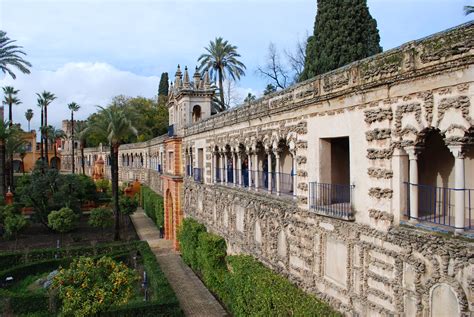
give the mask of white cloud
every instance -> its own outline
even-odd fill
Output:
[[[120,95],[135,96],[141,96],[151,98],[155,96],[159,82],[159,76],[141,76],[125,71],[120,70],[106,63],[80,63],[68,63],[54,71],[35,70],[29,75],[18,74],[16,81],[8,77],[0,78],[0,87],[10,85],[20,90],[19,97],[22,102],[21,106],[16,106],[13,111],[13,122],[20,122],[26,130],[27,122],[23,115],[29,107],[34,110],[35,114],[31,123],[31,128],[37,128],[40,123],[40,111],[36,101],[37,99],[36,93],[46,90],[52,92],[58,97],[48,108],[48,122],[57,127],[61,127],[61,121],[70,117],[70,113],[66,105],[73,101],[79,104],[81,108],[75,116],[79,119],[85,119],[90,114],[96,111],[96,105],[106,106],[114,96]],[[5,109],[6,117],[8,114],[7,109]]]

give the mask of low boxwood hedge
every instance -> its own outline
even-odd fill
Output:
[[[42,260],[32,262],[32,257],[25,257],[20,253],[12,253],[5,255],[3,263],[7,263],[13,259],[18,259],[20,264],[0,271],[0,278],[4,279],[7,276],[14,276],[16,280],[20,280],[30,275],[52,271],[60,266],[67,266],[76,256],[92,256],[96,257],[107,255],[119,260],[124,260],[133,251],[138,251],[141,256],[149,281],[150,301],[112,307],[106,312],[101,312],[100,316],[183,316],[178,300],[164,274],[160,268],[153,253],[146,242],[138,241],[129,243],[115,243],[101,246],[76,248],[58,253],[62,256],[67,254],[72,256],[55,259],[58,249],[35,250],[33,258],[38,258]],[[15,315],[32,314],[39,314],[48,315],[49,298],[43,294],[22,294],[9,291],[5,289],[0,289],[0,314],[8,303],[10,309]]]

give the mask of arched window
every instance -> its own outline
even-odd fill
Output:
[[[192,112],[192,116],[193,124],[201,119],[201,107],[199,105],[195,105],[193,108]]]

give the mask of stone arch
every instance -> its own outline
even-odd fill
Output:
[[[166,197],[165,206],[165,238],[169,240],[173,240],[175,238],[174,236],[173,223],[174,219],[173,211],[174,213],[173,202],[173,197],[170,189],[167,189],[165,197]]]
[[[433,317],[456,316],[460,316],[461,309],[460,308],[458,297],[455,291],[449,284],[443,283],[439,283],[430,288],[430,316]]]
[[[192,111],[192,121],[193,123],[198,122],[201,118],[202,114],[202,110],[200,105],[194,105]]]

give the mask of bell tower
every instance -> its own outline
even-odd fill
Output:
[[[170,130],[173,130],[171,135],[183,136],[185,128],[210,117],[212,109],[212,99],[215,93],[215,88],[211,85],[208,71],[205,71],[203,78],[196,67],[191,81],[187,67],[185,67],[183,74],[179,65],[178,65],[174,81],[171,85],[168,107],[169,113],[169,120]]]
[[[215,92],[214,88],[210,83],[209,75],[207,70],[202,78],[198,71],[197,66],[191,82],[187,67],[184,68],[184,75],[179,65],[178,66],[174,81],[171,85],[168,102],[169,120],[168,138],[164,141],[165,145],[165,163],[162,176],[163,183],[164,205],[164,218],[165,239],[172,240],[175,250],[179,249],[177,238],[177,231],[182,221],[183,217],[181,200],[183,191],[183,187],[184,167],[182,149],[182,137],[184,137],[185,128],[194,124],[211,116],[212,99]]]

